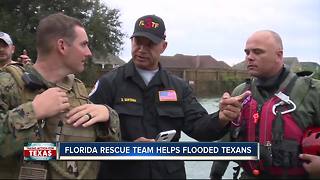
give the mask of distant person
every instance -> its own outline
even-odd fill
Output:
[[[15,47],[11,38],[10,35],[4,32],[0,32],[0,68],[1,68],[7,64],[15,62],[12,59],[12,55],[13,55],[15,51]]]
[[[307,172],[314,173],[319,170],[314,169],[318,165],[319,157],[312,159],[307,155],[303,155],[302,158],[311,161],[303,163],[299,158],[301,151],[301,142],[305,130],[309,127],[319,127],[320,123],[320,81],[306,76],[301,78],[284,65],[283,56],[283,47],[281,38],[276,32],[268,30],[258,31],[251,35],[247,41],[244,49],[246,56],[247,69],[252,78],[251,80],[236,87],[231,95],[236,96],[250,89],[252,94],[243,101],[240,118],[232,123],[230,135],[233,141],[240,141],[259,142],[261,146],[260,149],[260,161],[240,161],[239,163],[243,171],[240,178],[264,178],[268,179],[281,178],[287,179],[294,178],[300,178],[304,179],[309,176]],[[220,174],[218,169],[213,168],[211,174],[214,175]],[[215,161],[214,165],[218,166],[219,161]],[[227,162],[222,161],[220,167]],[[211,176],[217,178],[217,176]]]
[[[226,125],[230,124],[230,121],[238,117],[240,111],[241,105],[240,101],[246,97],[249,93],[244,93],[236,97],[232,97],[227,93],[224,94],[220,103],[220,111],[210,114],[201,106],[195,97],[189,85],[183,80],[169,73],[160,66],[159,62],[160,56],[165,50],[167,46],[164,20],[155,15],[147,15],[139,18],[136,22],[133,35],[131,37],[132,53],[132,57],[131,61],[120,67],[106,74],[97,81],[95,88],[91,93],[90,100],[95,103],[100,104],[107,104],[116,110],[120,118],[121,132],[123,141],[133,142],[154,142],[157,134],[163,131],[175,129],[177,132],[172,141],[178,142],[181,136],[181,130],[194,139],[204,141],[210,141],[218,139],[225,134],[227,130]],[[135,179],[139,178],[146,179],[185,179],[186,175],[183,161],[107,161],[102,163],[99,178],[104,179]]]
[[[79,20],[65,15],[61,13],[56,13],[43,18],[40,22],[37,28],[36,37],[37,59],[34,65],[19,66],[18,64],[6,66],[0,74],[0,177],[8,179],[96,179],[99,168],[99,161],[23,161],[23,144],[26,142],[80,142],[85,141],[93,142],[99,139],[106,141],[119,141],[120,137],[119,121],[117,113],[106,105],[98,105],[90,103],[85,85],[73,75],[83,71],[86,59],[92,55],[88,45],[88,38],[84,27]]]
[[[27,64],[31,63],[31,60],[27,54],[27,51],[25,50],[24,49],[23,54],[18,57],[17,61],[12,60],[12,57],[15,51],[15,47],[11,38],[10,35],[4,32],[0,32],[0,68],[1,68],[6,65],[19,62],[22,63]]]
[[[17,61],[23,64],[31,64],[32,63],[30,58],[29,57],[26,49],[25,48],[20,56],[19,56]]]

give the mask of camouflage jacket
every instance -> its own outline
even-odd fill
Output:
[[[55,141],[54,135],[57,127],[58,121],[63,117],[64,117],[62,113],[50,118],[46,119],[42,137],[39,138],[37,133],[39,124],[37,118],[36,120],[32,104],[32,101],[34,97],[44,91],[46,89],[31,91],[26,88],[22,88],[17,81],[12,73],[1,71],[0,74],[0,148],[1,155],[0,168],[0,176],[13,175],[7,177],[17,178],[16,174],[19,170],[19,164],[24,142],[33,142],[37,139],[44,141],[52,142]],[[119,119],[117,113],[109,107],[110,117],[108,124],[104,123],[97,123],[91,127],[85,128],[81,127],[77,128],[67,124],[63,126],[64,131],[60,141],[94,141],[98,139],[115,141],[119,141],[120,137]],[[25,71],[33,74],[44,83],[47,88],[55,87],[59,87],[67,90],[69,101],[72,107],[74,107],[82,104],[91,103],[88,99],[88,95],[84,87],[83,83],[72,75],[68,75],[62,83],[54,84],[47,81],[31,66],[26,66]],[[88,165],[79,163],[79,169],[91,166],[98,170],[97,165]],[[66,168],[65,162],[61,164],[55,164],[55,170],[58,166],[62,166],[64,168],[56,171],[64,171]],[[51,177],[77,178],[73,176],[66,177],[62,175],[58,176],[51,174]],[[86,178],[95,178],[92,176],[82,176]],[[50,178],[50,167],[48,170]],[[7,172],[6,175],[2,173]]]

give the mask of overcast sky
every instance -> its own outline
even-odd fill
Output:
[[[161,17],[165,22],[167,31],[166,31],[168,46],[163,55],[173,56],[178,53],[188,55],[210,55],[216,59],[224,61],[230,65],[233,65],[240,62],[244,59],[244,47],[246,39],[255,31],[265,29],[270,29],[279,33],[282,38],[284,46],[284,56],[287,57],[291,56],[298,57],[299,61],[311,61],[320,63],[320,0],[101,0],[109,7],[119,9],[121,14],[120,19],[122,23],[122,32],[126,33],[125,43],[121,52],[120,57],[127,62],[131,57],[131,46],[129,38],[133,31],[135,21],[140,17],[149,14],[154,14]]]

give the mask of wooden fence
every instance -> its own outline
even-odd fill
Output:
[[[231,92],[238,84],[243,83],[245,79],[249,77],[248,73],[245,71],[236,70],[222,69],[203,69],[199,70],[191,69],[166,69],[176,75],[187,81],[193,89],[194,92],[197,97],[219,97],[226,91]],[[99,74],[104,74],[112,69],[104,68]]]
[[[218,69],[203,69],[199,70],[189,69],[182,70],[176,69],[167,69],[172,73],[182,78],[188,82],[193,89],[196,96],[201,97],[219,97],[226,91],[231,92],[238,84],[243,83],[245,79],[249,78],[249,74],[245,71],[234,70]]]

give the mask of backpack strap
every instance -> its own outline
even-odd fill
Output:
[[[241,126],[239,123],[239,126],[233,123],[232,124],[230,128],[230,137],[231,141],[237,141],[237,140],[239,136],[240,131],[245,125],[245,123],[241,123]],[[233,91],[232,95],[239,95],[243,93],[248,90],[250,90],[252,81],[252,79],[246,79],[244,83],[243,83],[239,86]],[[246,101],[245,99],[244,101]]]
[[[24,103],[33,100],[35,95],[35,91],[39,91],[44,90],[48,88],[41,79],[40,79],[32,73],[30,65],[23,65],[19,63],[12,63],[5,66],[1,69],[1,71],[9,73],[14,79],[18,87],[18,90],[21,95],[22,103]]]
[[[298,80],[296,80],[300,82],[295,83],[295,87],[292,89],[294,89],[290,94],[291,97],[295,97],[295,100],[294,102],[296,105],[297,110],[301,105],[303,103],[304,99],[309,92],[313,87],[313,78],[312,78],[309,76],[305,76],[303,77],[298,77]],[[303,121],[298,120],[295,110],[294,112],[293,110],[292,115],[294,117],[295,121],[300,128],[304,130],[306,129],[306,128],[302,122]],[[296,88],[294,88],[298,86],[300,87]]]
[[[243,93],[247,90],[250,90],[252,81],[254,80],[250,78],[246,78],[244,82],[242,82],[242,84],[236,87],[232,93],[232,96],[237,95],[239,95]]]
[[[3,71],[11,74],[17,83],[20,89],[24,88],[24,83],[21,77],[22,77],[22,76],[25,71],[25,69],[22,64],[18,63],[14,63],[6,65],[1,69]]]
[[[23,82],[22,77],[25,71],[25,67],[24,69],[23,64],[17,63],[12,63],[4,66],[1,70],[10,74],[11,74],[18,86],[20,94],[21,94],[22,101],[23,103],[27,101],[27,97],[25,93],[24,94],[25,85],[24,80]]]
[[[61,83],[57,83],[56,86],[61,88],[67,91],[72,91],[75,93],[76,99],[84,100],[85,102],[81,103],[83,104],[88,103],[88,95],[87,90],[84,84],[81,80],[77,79],[74,74],[70,74],[65,78],[68,78]]]
[[[282,116],[279,110],[276,114],[276,118],[273,122],[272,127],[272,137],[273,139],[279,141],[277,140],[282,141],[284,132],[284,123],[281,117],[283,117]],[[293,90],[294,85],[296,82],[298,78],[295,74],[290,80],[288,84],[282,91],[287,94],[290,95],[292,90]],[[296,122],[300,128],[300,124],[297,123],[299,122]],[[282,109],[281,107],[280,109]]]
[[[76,96],[87,101],[86,103],[88,103],[88,93],[86,88],[83,82],[80,80],[76,78],[75,78],[73,86]]]

